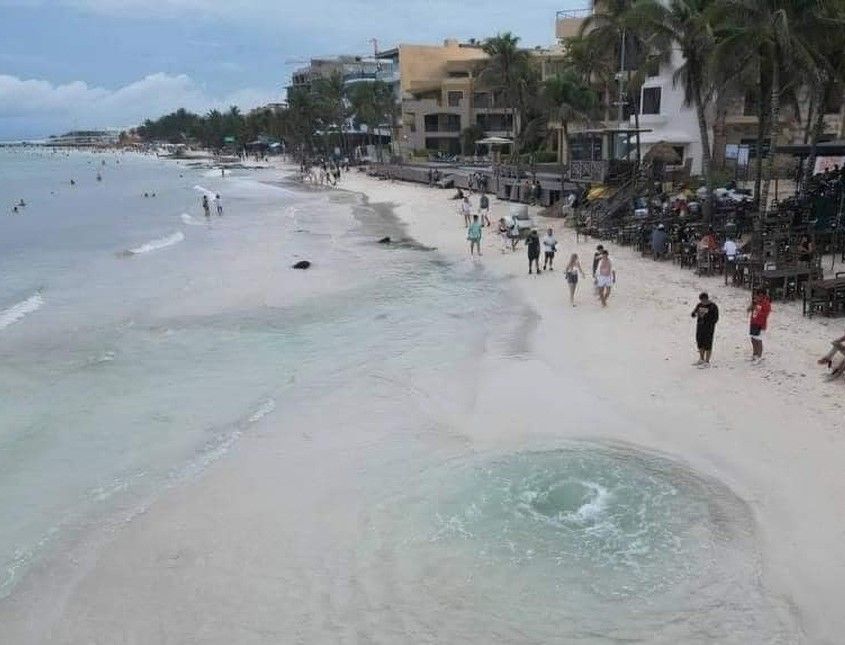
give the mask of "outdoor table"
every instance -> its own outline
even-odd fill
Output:
[[[845,293],[845,277],[835,278],[811,282],[804,291],[802,309],[804,315],[812,316],[815,309],[814,305],[820,305],[823,309],[825,315],[830,315],[839,307],[845,306],[845,301],[841,302],[837,302],[837,293],[841,294]]]
[[[812,269],[807,266],[794,266],[778,269],[764,269],[754,276],[761,285],[774,294],[780,285],[783,299],[787,299],[791,295],[796,296],[798,292],[800,282],[809,280],[812,274]],[[795,290],[791,291],[789,287],[792,280],[794,280]]]

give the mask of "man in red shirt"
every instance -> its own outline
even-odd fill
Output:
[[[750,321],[750,336],[752,347],[752,363],[758,363],[762,360],[763,346],[762,336],[767,327],[767,320],[771,310],[771,303],[765,289],[759,288],[754,290],[752,298],[752,302],[748,309],[751,314]]]

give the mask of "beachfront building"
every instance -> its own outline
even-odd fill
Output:
[[[598,129],[633,129],[637,123],[634,112],[638,112],[641,151],[644,155],[655,144],[663,141],[673,148],[687,173],[700,174],[702,167],[702,145],[696,112],[692,106],[685,106],[683,87],[673,81],[674,75],[684,62],[679,50],[675,47],[669,61],[649,68],[635,105],[623,103],[620,111],[618,95],[605,97],[608,109],[597,121],[579,126],[582,131],[594,131]],[[747,167],[754,163],[758,126],[756,89],[752,88],[715,97],[709,107],[708,119],[714,167],[723,167],[726,159],[733,166]],[[543,73],[549,76],[565,55],[567,42],[579,35],[585,20],[595,9],[595,1],[592,6],[586,9],[558,11],[556,18],[556,37],[558,45],[549,57]],[[780,144],[803,142],[808,134],[805,117],[809,109],[809,92],[798,92],[796,105],[783,104],[781,112]],[[827,102],[822,141],[845,136],[845,112],[841,90],[835,90]],[[579,133],[577,124],[570,138],[572,159],[583,160],[595,153],[589,134]],[[624,64],[620,55],[620,76],[633,71],[637,62],[632,55]],[[564,160],[565,146],[559,124],[552,124],[559,133],[559,159]],[[621,52],[621,43],[609,43],[617,52]],[[628,150],[634,145],[633,136],[627,136]],[[767,154],[771,142],[764,142],[762,153]]]
[[[328,79],[337,73],[342,78],[344,86],[348,88],[356,84],[377,81],[381,81],[393,87],[398,98],[399,77],[398,68],[388,57],[339,55],[331,57],[315,58],[310,60],[308,66],[298,69],[292,75],[287,95],[295,91],[310,90],[314,81],[319,78]],[[342,126],[352,146],[364,145],[366,141],[372,141],[374,137],[380,138],[383,143],[389,143],[391,136],[391,123],[384,123],[374,132],[369,132],[367,125],[356,121],[353,114]]]
[[[634,115],[634,109],[639,111],[640,144],[643,155],[653,145],[659,142],[666,142],[674,148],[685,167],[692,173],[700,173],[702,152],[697,117],[694,108],[685,106],[683,88],[673,83],[673,75],[683,62],[680,53],[675,49],[669,62],[651,67],[640,91],[638,105],[631,105],[623,101],[620,109],[618,96],[609,96],[607,101],[611,106],[600,122],[582,126],[583,130],[600,128],[625,130],[635,128],[637,121]],[[565,54],[567,41],[578,36],[586,19],[595,8],[559,11],[556,17],[556,36],[558,43],[557,56],[561,59]],[[583,142],[577,131],[572,137],[573,145],[573,159],[590,153],[590,147]],[[620,68],[625,70],[622,74],[634,71],[635,60],[631,57],[624,63],[620,55]],[[624,142],[629,151],[636,144],[631,136]],[[607,45],[621,51],[620,43],[610,43]]]
[[[402,44],[391,50],[379,53],[380,59],[391,61],[398,70],[398,99],[402,110],[397,139],[399,151],[404,157],[429,153],[462,154],[462,131],[474,125],[488,136],[513,137],[513,118],[500,93],[484,87],[478,82],[479,71],[487,57],[480,43],[474,40],[462,43],[456,40],[445,40],[442,45],[418,45]]]

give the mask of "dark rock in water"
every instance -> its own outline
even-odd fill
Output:
[[[294,264],[292,268],[297,269],[302,269],[302,270],[310,268],[311,264],[311,262],[306,260],[302,260]]]
[[[387,237],[384,237],[379,240],[378,241],[379,244],[389,244],[391,243],[391,239],[388,235]]]

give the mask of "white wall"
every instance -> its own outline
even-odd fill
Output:
[[[697,116],[694,108],[683,106],[684,93],[682,86],[674,87],[672,78],[675,70],[681,66],[683,59],[679,52],[675,49],[670,63],[661,65],[659,76],[647,79],[642,88],[661,87],[660,115],[640,115],[640,128],[653,130],[641,135],[642,145],[643,152],[647,151],[651,144],[662,140],[674,145],[684,145],[684,159],[692,157],[692,174],[701,174],[701,154],[702,148],[700,140]],[[633,128],[634,122],[633,116],[629,122]]]

